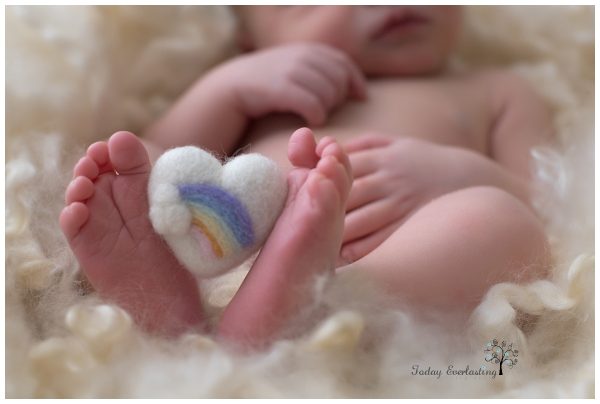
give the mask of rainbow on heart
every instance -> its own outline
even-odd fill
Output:
[[[240,265],[258,251],[264,244],[283,208],[287,193],[287,185],[284,174],[275,162],[262,155],[254,153],[242,154],[229,159],[223,164],[208,151],[191,145],[167,150],[154,164],[148,184],[149,217],[154,231],[162,237],[180,263],[187,269],[199,277],[207,278],[219,275]]]
[[[192,223],[209,241],[214,255],[219,258],[230,255],[240,248],[246,248],[254,244],[254,234],[251,217],[242,203],[234,196],[217,186],[209,184],[178,184],[179,196],[189,208],[192,215]]]

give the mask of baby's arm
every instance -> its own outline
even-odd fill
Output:
[[[329,46],[309,43],[295,43],[271,48],[237,57],[211,71],[196,82],[163,117],[146,131],[145,136],[160,147],[165,148],[194,144],[221,154],[230,154],[241,139],[249,120],[274,112],[293,112],[304,118],[309,125],[316,126],[324,123],[330,110],[351,96],[361,98],[365,96],[364,77],[353,61],[342,52]]]
[[[504,190],[521,200],[525,204],[531,207],[530,188],[531,166],[530,150],[534,147],[551,141],[553,132],[550,117],[541,101],[523,80],[506,73],[489,73],[480,77],[480,85],[491,90],[492,111],[494,115],[494,125],[488,136],[488,156],[465,148],[442,145],[415,139],[396,139],[384,136],[370,135],[355,139],[346,144],[355,174],[355,178],[347,205],[342,254],[352,261],[369,253],[391,234],[412,214],[429,201],[440,196],[463,188],[479,186],[493,186]]]
[[[224,76],[217,68],[198,79],[176,102],[166,113],[145,131],[144,137],[162,149],[195,144],[221,154],[228,154],[237,142],[239,137],[247,123],[247,116],[237,108],[231,87],[226,81]]]
[[[491,73],[492,102],[495,116],[493,128],[489,134],[488,143],[488,153],[490,157],[512,174],[528,189],[531,175],[531,149],[537,145],[552,144],[554,131],[550,115],[540,97],[534,92],[526,81],[510,73],[501,72],[499,73]]]

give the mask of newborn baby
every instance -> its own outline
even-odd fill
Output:
[[[384,292],[413,307],[434,308],[468,315],[492,284],[508,281],[526,282],[544,276],[552,260],[542,226],[530,204],[530,148],[551,140],[552,126],[542,103],[521,79],[502,71],[454,73],[446,65],[459,36],[462,8],[449,6],[244,6],[234,8],[240,24],[240,44],[246,52],[205,73],[140,139],[128,132],[115,133],[108,141],[92,144],[74,168],[74,178],[66,190],[66,206],[60,216],[60,225],[89,282],[100,295],[124,307],[144,329],[172,335],[201,328],[204,319],[196,282],[153,230],[148,217],[147,184],[153,161],[167,148],[194,144],[223,157],[240,151],[262,153],[280,164],[288,176],[288,197],[283,210],[246,279],[223,314],[216,332],[222,340],[259,347],[274,339],[284,323],[307,303],[309,282],[317,274],[346,271],[364,272]]]

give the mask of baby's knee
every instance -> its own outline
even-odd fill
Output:
[[[500,236],[511,240],[522,239],[529,239],[536,240],[543,236],[543,227],[532,211],[516,197],[501,189],[490,186],[481,186],[463,189],[452,194],[454,204],[459,204],[462,208],[455,209],[456,215],[454,219],[459,221],[462,228],[467,229],[482,237],[492,233],[496,239]]]
[[[462,203],[465,207],[457,211],[453,220],[459,221],[454,225],[470,233],[470,237],[474,246],[489,246],[491,250],[497,251],[499,255],[509,259],[513,268],[527,268],[528,275],[523,278],[535,278],[545,273],[551,262],[549,245],[542,224],[531,209],[517,198],[505,191],[498,188],[485,186],[469,188],[458,191],[456,203]]]

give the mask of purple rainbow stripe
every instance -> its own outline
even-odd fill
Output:
[[[218,186],[207,184],[179,184],[178,188],[181,199],[189,206],[193,218],[192,223],[210,240],[214,254],[220,258],[240,247],[244,248],[254,244],[254,234],[251,217],[245,207],[237,198]]]

